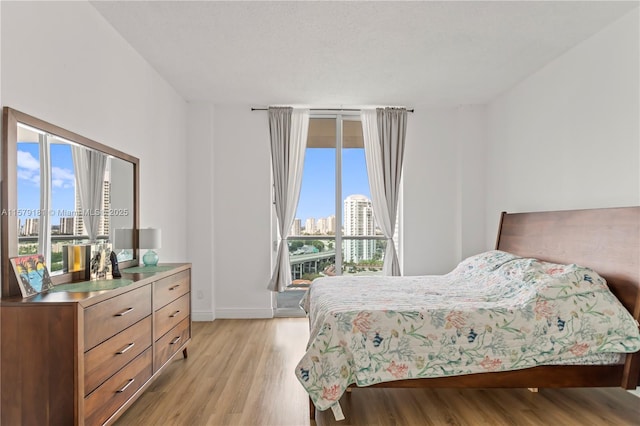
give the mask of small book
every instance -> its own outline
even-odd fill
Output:
[[[10,261],[12,266],[23,297],[26,297],[50,290],[53,286],[49,272],[46,266],[44,256],[40,254],[33,254],[31,255],[25,255],[11,258]]]

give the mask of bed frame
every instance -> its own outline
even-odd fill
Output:
[[[636,320],[640,320],[640,207],[613,208],[523,213],[502,213],[495,248],[524,257],[532,257],[551,262],[567,264],[573,263],[593,269],[606,279],[609,287]],[[512,388],[575,387],[621,387],[630,390],[640,385],[640,352],[626,355],[624,364],[595,366],[566,365],[558,366],[541,366],[519,370],[432,378],[404,380],[380,383],[368,387],[407,388],[435,387],[462,388]],[[315,406],[310,402],[311,418],[315,418]]]

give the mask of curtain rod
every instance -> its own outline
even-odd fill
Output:
[[[360,111],[363,109],[357,109],[329,108],[309,108],[310,111]],[[251,111],[266,111],[269,109],[267,108],[259,108],[251,107]],[[415,109],[407,109],[407,112],[413,113]]]

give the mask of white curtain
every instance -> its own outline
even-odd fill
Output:
[[[379,108],[375,110],[365,110],[361,111],[366,162],[372,199],[372,206],[377,224],[387,239],[383,270],[383,275],[401,275],[401,272],[393,238],[395,231],[406,131],[406,108]]]
[[[107,164],[108,157],[102,153],[94,150],[76,146],[72,146],[72,155],[75,171],[77,190],[83,212],[82,217],[85,229],[91,242],[96,242],[98,235],[100,219],[102,215],[103,201],[103,191],[105,171]],[[91,214],[83,214],[87,212]]]
[[[40,167],[40,209],[45,211],[39,217],[39,225],[38,253],[42,254],[47,265],[51,265],[51,225],[50,227],[51,217],[49,211],[51,208],[51,172],[50,149],[51,144],[48,135],[40,134],[39,139]]]
[[[272,166],[274,181],[274,202],[278,226],[279,236],[276,260],[268,290],[283,292],[291,283],[291,276],[288,245],[286,240],[292,226],[299,198],[309,122],[309,111],[287,107],[269,107],[269,116]]]

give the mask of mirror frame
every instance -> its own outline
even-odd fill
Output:
[[[57,126],[42,120],[8,107],[3,107],[2,148],[2,164],[1,207],[8,212],[17,210],[17,126],[19,122],[88,148],[96,150],[133,164],[133,225],[135,231],[139,230],[139,159],[135,157]],[[2,214],[0,222],[1,239],[0,244],[1,263],[2,297],[20,296],[21,292],[9,261],[13,257],[18,256],[18,215]],[[83,280],[82,273],[63,273],[51,277],[53,285]],[[133,247],[134,259],[118,263],[122,269],[139,265],[138,236],[134,231]]]

